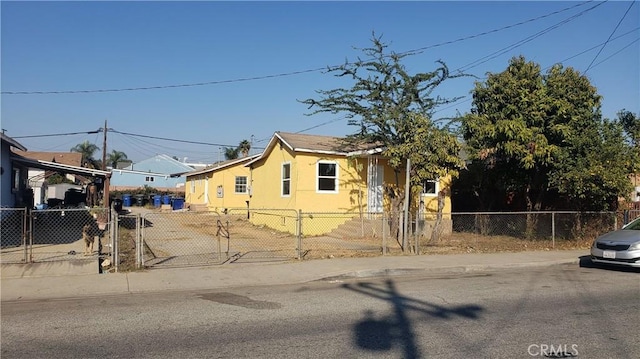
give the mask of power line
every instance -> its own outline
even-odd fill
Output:
[[[606,43],[602,42],[590,48],[564,59],[556,63],[563,63],[574,58],[593,50]],[[631,33],[633,33],[640,29],[640,27],[637,27],[627,32],[617,36],[611,39],[612,40],[616,40],[625,36]],[[552,67],[554,65],[551,65],[546,67],[542,70],[546,70]],[[630,43],[629,45],[625,46],[625,48],[631,45]],[[614,55],[618,53],[621,51],[617,51]],[[599,64],[605,61],[604,60],[598,63]],[[607,59],[613,56],[613,55],[607,58]],[[597,64],[593,66],[594,68]]]
[[[593,65],[592,68],[597,66],[601,64],[611,58],[624,50],[640,40],[640,38],[636,38],[636,39],[619,50],[609,56],[608,57]]]
[[[19,136],[12,136],[12,138],[17,139],[28,138],[45,137],[66,136],[70,135],[87,134],[93,134],[100,133],[103,129],[99,129],[94,131],[78,132],[65,133],[51,134],[37,135]]]
[[[12,95],[36,95],[59,94],[76,94],[99,93],[117,92],[150,90],[191,87],[213,85],[251,81],[291,76],[321,71],[340,66],[338,65],[324,67],[283,73],[261,76],[224,80],[201,82],[197,83],[136,87],[109,89],[77,90],[45,91],[2,91],[1,94]],[[428,49],[453,44],[459,42],[484,36],[532,22],[570,10],[592,2],[594,0],[591,0],[543,15],[513,24],[476,34],[415,49],[406,51],[399,53],[400,55],[407,54],[418,53]]]
[[[586,74],[592,66],[595,61],[600,54],[606,46],[622,22],[626,17],[629,12],[635,3],[635,1],[633,1],[629,6],[624,14],[607,39],[593,59],[587,68],[584,72],[584,74]]]
[[[590,11],[600,6],[609,0],[606,0],[567,18],[534,34],[505,47],[492,53],[454,70],[452,71],[460,73],[487,62],[497,57],[523,45],[547,33],[572,21]]]
[[[170,141],[183,143],[194,144],[213,146],[226,147],[235,147],[234,145],[230,145],[211,143],[205,142],[191,141],[175,139],[161,137],[145,135],[129,133],[125,132],[118,131],[111,129],[108,131],[120,134],[133,136],[153,139],[160,140]]]
[[[444,42],[437,44],[424,47],[399,53],[401,55],[414,53],[421,52],[425,50],[450,44],[483,36],[501,31],[507,29],[515,27],[535,21],[548,17],[573,9],[584,5],[593,1],[594,0],[590,0],[566,8],[543,15],[520,22],[502,27],[497,29],[491,30],[477,34],[464,37],[449,41]]]

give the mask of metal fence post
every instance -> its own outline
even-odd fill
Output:
[[[142,217],[139,213],[137,214],[136,215],[136,229],[137,235],[139,239],[139,243],[138,247],[140,252],[139,254],[140,262],[140,268],[144,268],[145,264],[144,253],[145,253],[144,248],[145,243],[144,238],[144,229],[143,225],[144,221],[144,217]]]
[[[24,248],[23,259],[24,262],[27,263],[28,257],[27,233],[28,227],[28,221],[27,223],[28,218],[26,208],[22,216],[22,244]]]
[[[28,263],[32,263],[33,261],[33,225],[34,227],[33,219],[33,215],[29,210],[25,210],[25,217],[26,215],[29,221],[29,224],[27,229],[29,234],[29,243],[28,248],[29,246],[28,255]]]
[[[551,214],[552,224],[551,222],[552,229],[551,227],[552,235],[552,248],[555,248],[555,212],[552,212]]]
[[[108,225],[109,233],[111,240],[112,248],[111,246],[112,254],[112,263],[114,267],[114,270],[117,274],[119,267],[119,257],[118,238],[114,229],[114,220],[113,216],[114,212],[111,212],[110,220]]]
[[[386,216],[383,212],[382,219],[382,242],[383,252],[382,250],[383,255],[387,255],[387,223]]]
[[[303,227],[302,226],[302,211],[303,210],[299,209],[297,215],[298,226],[297,233],[297,259],[300,260],[302,256],[301,257],[302,249],[302,231]]]

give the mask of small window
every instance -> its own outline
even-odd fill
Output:
[[[145,179],[146,182],[152,182],[154,181],[154,177],[152,176],[146,176]]]
[[[235,179],[235,193],[240,194],[246,194],[247,192],[247,177],[245,176],[236,176]]]
[[[196,181],[193,177],[190,182],[190,193],[195,193],[195,187]]]
[[[286,163],[282,165],[282,191],[281,195],[284,196],[290,196],[291,184],[291,180],[290,163]]]
[[[437,195],[439,191],[439,185],[437,180],[427,180],[423,182],[423,190],[422,192],[423,196],[437,196]]]
[[[337,192],[337,166],[335,162],[318,162],[317,167],[317,192]]]

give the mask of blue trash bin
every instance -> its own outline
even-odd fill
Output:
[[[131,194],[123,194],[122,197],[122,203],[124,207],[131,207],[132,203],[132,198]]]
[[[173,198],[172,205],[172,209],[174,210],[178,210],[183,209],[184,205],[184,198]]]
[[[154,195],[153,198],[153,203],[156,208],[161,206],[161,196],[159,195]]]
[[[171,196],[169,195],[163,195],[162,198],[162,204],[168,205],[171,204]]]

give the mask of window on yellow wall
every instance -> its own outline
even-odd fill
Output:
[[[439,191],[439,185],[438,180],[425,180],[423,183],[423,188],[422,195],[425,196],[437,196]]]
[[[195,179],[192,179],[190,182],[190,193],[195,193]]]
[[[337,174],[337,165],[335,162],[319,161],[317,164],[317,192],[330,192],[334,193],[338,191],[337,182],[338,177]]]
[[[290,167],[291,167],[290,163],[286,163],[282,165],[282,187],[281,185],[282,190],[281,195],[284,196],[290,196],[291,184],[291,174]]]
[[[235,193],[240,194],[246,194],[247,192],[247,177],[245,176],[236,176],[235,179]]]

